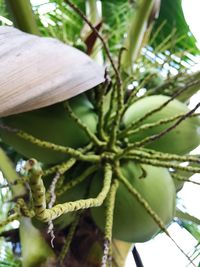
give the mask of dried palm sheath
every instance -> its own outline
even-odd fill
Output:
[[[70,98],[83,92],[99,84],[104,81],[104,68],[100,66],[84,53],[74,48],[64,44],[55,39],[49,38],[39,37],[22,32],[12,27],[6,27],[2,26],[0,29],[0,117],[11,115],[36,109],[54,104]]]

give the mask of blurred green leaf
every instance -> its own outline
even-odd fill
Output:
[[[196,46],[196,40],[195,38],[190,31],[189,27],[184,17],[184,16],[181,4],[182,4],[182,0],[168,0],[166,1],[162,0],[161,3],[161,7],[159,17],[155,24],[154,31],[156,31],[160,26],[163,22],[166,22],[162,30],[159,35],[155,38],[154,45],[155,48],[158,45],[171,34],[172,30],[172,29],[176,29],[176,39],[183,37],[176,44],[176,50],[183,49],[188,49],[194,53],[198,53],[198,50]]]
[[[22,264],[20,258],[13,253],[11,243],[5,242],[3,238],[1,238],[0,241],[0,267],[22,267]]]
[[[176,209],[176,213],[175,216],[180,219],[186,221],[188,221],[194,223],[198,225],[200,225],[200,219],[199,219],[194,216],[193,216],[186,212],[181,211],[180,209]]]
[[[185,229],[199,242],[200,240],[200,230],[198,225],[194,223],[190,222],[186,220],[180,220],[179,219],[178,224]]]

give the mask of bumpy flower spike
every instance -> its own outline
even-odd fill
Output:
[[[47,222],[53,220],[57,218],[63,214],[73,211],[75,211],[92,207],[96,207],[101,205],[105,199],[109,191],[112,177],[112,169],[110,164],[105,164],[104,171],[104,182],[102,190],[96,198],[83,199],[71,202],[64,203],[62,204],[58,204],[50,209],[46,209],[45,188],[42,179],[42,170],[40,166],[36,160],[31,159],[27,162],[30,167],[28,171],[29,174],[30,184],[34,206],[34,210],[37,218],[43,222]]]

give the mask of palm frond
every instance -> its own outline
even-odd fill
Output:
[[[72,45],[82,50],[85,48],[83,43],[80,38],[80,33],[83,26],[83,23],[78,15],[71,11],[71,10],[63,1],[59,0],[53,1],[51,0],[45,4],[39,5],[33,7],[40,30],[43,36],[48,36],[56,38],[67,44]],[[83,8],[83,4],[79,5]]]
[[[182,0],[170,0],[166,1],[161,1],[161,7],[159,17],[157,21],[156,20],[155,31],[156,31],[165,20],[167,22],[166,23],[159,35],[155,38],[154,43],[154,47],[155,47],[163,41],[171,32],[171,28],[176,28],[178,37],[183,36],[185,36],[185,40],[179,40],[175,48],[176,51],[184,49],[189,50],[187,49],[192,49],[192,53],[197,53],[198,51],[197,47],[196,46],[196,41],[195,37],[191,33],[183,14],[182,5]]]

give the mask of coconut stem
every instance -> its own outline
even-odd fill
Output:
[[[50,149],[50,150],[60,152],[69,155],[73,158],[85,161],[95,162],[99,162],[100,160],[100,156],[96,155],[85,155],[85,154],[88,150],[88,148],[91,148],[91,143],[89,143],[86,147],[78,149],[77,150],[70,147],[66,147],[61,145],[57,145],[53,143],[46,141],[44,141],[29,134],[28,133],[15,128],[12,128],[3,124],[0,123],[0,128],[4,130],[9,132],[14,133],[21,138],[27,141],[40,147]]]
[[[3,149],[0,148],[0,169],[4,175],[8,183],[8,186],[13,186],[12,189],[12,194],[14,198],[16,198],[18,197],[26,194],[26,189],[24,185],[24,180],[22,179],[21,178],[16,171],[13,164],[9,158],[3,150]]]
[[[119,103],[122,101],[118,101],[118,108],[116,113],[116,117],[115,115],[113,122],[112,129],[108,145],[108,148],[113,151],[114,151],[116,142],[117,140],[117,136],[119,129],[119,127],[122,115],[123,109],[123,104]],[[118,99],[121,99],[121,97],[122,96],[118,95]]]
[[[104,246],[107,246],[107,249],[104,249],[104,253],[105,252],[102,258],[102,267],[104,266],[106,267],[106,264],[108,260],[111,261],[112,253],[112,245],[111,247],[112,241],[112,237],[113,219],[114,214],[115,200],[117,191],[119,184],[120,183],[116,180],[114,180],[112,185],[111,186],[109,193],[107,197],[106,206],[106,216],[105,233],[105,237]]]
[[[77,161],[73,158],[70,158],[69,160],[61,164],[56,165],[48,169],[43,171],[43,177],[58,172],[61,174],[63,174],[67,171],[72,167],[73,167],[76,162]]]
[[[50,142],[44,141],[41,140],[29,134],[22,131],[18,131],[16,134],[20,137],[30,142],[31,143],[44,148],[47,148],[53,151],[57,151],[71,156],[77,159],[85,161],[95,162],[99,162],[100,160],[100,156],[96,155],[85,155],[83,154],[81,149],[77,150],[73,149],[72,148],[54,144]]]
[[[108,140],[108,138],[104,130],[105,114],[106,113],[105,110],[104,102],[105,100],[105,95],[107,91],[110,86],[110,84],[109,77],[106,77],[106,81],[105,82],[102,86],[103,87],[98,90],[98,97],[97,101],[98,109],[98,120],[97,129],[98,135],[101,140]],[[107,73],[104,74],[107,76]]]
[[[37,25],[36,22],[33,11],[32,10],[31,4],[29,0],[5,0],[7,6],[14,20],[14,23],[16,27],[25,32],[37,35],[40,35],[40,33]]]
[[[69,230],[67,237],[65,241],[65,243],[62,249],[58,258],[58,262],[59,261],[61,265],[61,267],[67,254],[69,250],[72,240],[78,224],[80,219],[80,214],[79,214],[77,215],[76,216],[76,217]]]
[[[135,150],[131,151],[128,155],[134,155],[149,159],[153,159],[167,161],[171,161],[188,162],[192,162],[200,164],[200,159],[197,157],[188,155],[186,156],[181,156],[174,154],[172,154],[164,153],[152,150],[144,148],[140,148],[139,150]]]
[[[111,121],[112,117],[112,113],[114,112],[116,97],[116,85],[115,83],[112,87],[111,92],[109,103],[109,108],[105,116],[104,123],[104,128],[106,129],[108,128],[109,130],[110,126],[109,124]]]
[[[137,156],[133,155],[135,156],[126,156],[123,158],[127,159],[131,159],[141,163],[153,166],[161,167],[172,168],[179,170],[185,171],[188,172],[196,173],[200,173],[200,167],[184,166],[182,166],[173,162],[170,162],[158,160],[145,158],[141,158],[141,156]]]
[[[15,209],[16,209],[18,213],[24,216],[29,217],[31,218],[35,216],[35,212],[31,209],[30,208],[23,198],[19,198],[16,203]]]
[[[116,84],[117,94],[117,102],[116,113],[114,117],[112,128],[109,141],[108,143],[108,147],[110,150],[114,150],[114,146],[116,145],[117,137],[121,120],[123,114],[124,104],[124,89],[122,85],[123,84]]]

